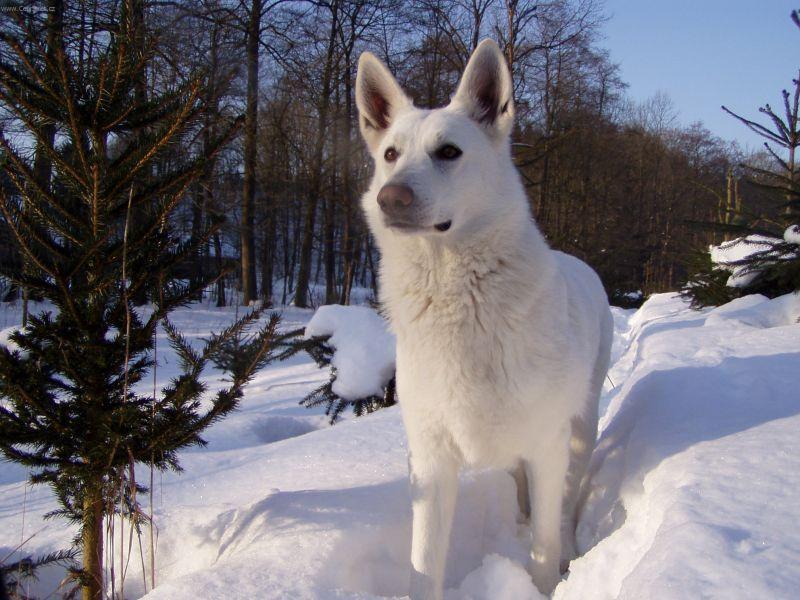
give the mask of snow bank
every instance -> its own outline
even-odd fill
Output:
[[[367,307],[359,306],[326,305],[319,308],[304,331],[306,338],[325,336],[331,336],[329,342],[335,349],[332,365],[336,368],[337,377],[332,387],[334,393],[347,400],[356,400],[374,395],[382,396],[384,388],[393,375],[395,368],[395,337],[388,331],[386,321],[375,311]]]
[[[524,568],[509,559],[497,554],[491,554],[486,556],[481,567],[467,575],[457,590],[448,593],[446,600],[537,600],[545,598],[532,583],[530,576]]]
[[[796,293],[771,301],[759,296],[742,297],[729,305],[701,313],[689,311],[678,297],[664,294],[651,298],[631,320],[633,336],[627,352],[614,368],[627,368],[622,383],[613,393],[601,424],[602,433],[591,466],[591,480],[578,532],[579,549],[586,554],[572,563],[568,579],[557,588],[555,598],[629,599],[642,598],[793,598],[800,583],[800,512],[795,495],[800,486],[800,443],[795,433],[800,425],[800,402],[793,381],[800,370],[800,327],[795,323],[800,303]]]

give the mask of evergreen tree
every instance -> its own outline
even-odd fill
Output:
[[[170,274],[220,227],[220,221],[186,241],[172,231],[169,220],[186,191],[237,129],[239,120],[219,125],[220,135],[202,150],[191,151],[187,143],[201,120],[204,78],[197,74],[166,90],[154,84],[146,99],[140,98],[141,76],[152,62],[154,42],[143,28],[141,0],[95,3],[91,41],[68,28],[81,19],[66,19],[62,0],[49,0],[45,23],[36,23],[34,13],[14,13],[19,18],[0,32],[0,101],[22,135],[12,136],[8,127],[0,135],[1,166],[11,186],[0,189],[0,210],[25,267],[0,266],[0,274],[45,300],[51,308],[29,316],[27,326],[13,333],[9,346],[0,346],[0,450],[5,458],[30,468],[32,483],[51,485],[61,508],[54,513],[78,524],[82,567],[76,574],[84,600],[103,599],[103,521],[116,511],[131,516],[138,513],[135,495],[145,489],[135,480],[135,465],[145,463],[156,469],[179,469],[178,451],[203,442],[202,431],[236,407],[246,383],[272,356],[270,347],[278,322],[275,316],[254,334],[247,333],[261,315],[255,310],[198,348],[190,345],[167,319],[173,309],[185,304],[211,282],[174,280]],[[181,373],[153,397],[140,392],[143,380],[154,365],[154,338],[161,322],[179,356]],[[205,402],[201,373],[212,360],[227,369],[229,383]],[[133,299],[146,293],[152,308],[135,309]],[[234,340],[243,339],[234,358],[222,349]],[[34,147],[46,169],[36,169],[28,148]]]
[[[723,303],[744,295],[758,293],[774,297],[800,289],[800,167],[798,152],[800,145],[800,76],[793,80],[794,91],[782,90],[783,110],[776,113],[768,103],[758,111],[768,119],[768,124],[762,124],[739,115],[723,106],[725,111],[766,140],[763,145],[773,162],[773,169],[754,165],[741,165],[753,186],[770,192],[776,199],[772,214],[759,215],[752,228],[734,224],[724,228],[741,236],[724,244],[719,248],[731,254],[730,260],[718,260],[714,265],[708,257],[695,259],[694,272],[682,292],[696,308]],[[800,29],[800,15],[794,10],[792,20]]]

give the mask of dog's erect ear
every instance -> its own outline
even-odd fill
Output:
[[[411,105],[410,101],[385,65],[373,53],[365,52],[360,56],[356,81],[356,102],[359,112],[359,124],[361,132],[370,150],[374,152],[400,109]]]
[[[471,118],[486,128],[491,137],[500,138],[508,136],[512,128],[514,111],[513,100],[513,88],[510,74],[505,58],[497,44],[493,40],[487,39],[480,43],[472,55],[462,77],[457,91],[453,99],[452,104],[461,106]]]

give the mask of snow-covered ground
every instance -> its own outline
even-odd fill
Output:
[[[612,367],[602,405],[601,433],[578,535],[583,552],[553,596],[561,600],[725,598],[796,598],[800,583],[800,403],[797,380],[800,369],[800,296],[771,300],[749,295],[721,308],[693,312],[675,295],[651,297],[639,311],[615,310],[616,333]],[[407,594],[410,517],[404,432],[397,407],[327,427],[324,416],[297,406],[297,401],[326,378],[306,356],[266,368],[248,389],[240,411],[208,432],[209,447],[183,453],[184,474],[156,476],[155,512],[158,531],[156,588],[147,595],[148,600],[215,599],[364,599]],[[464,473],[448,562],[448,600],[520,600],[540,598],[524,571],[529,531],[517,524],[514,481],[502,471]],[[73,530],[57,521],[42,521],[42,515],[56,506],[47,488],[26,486],[24,470],[0,462],[0,559],[23,539],[36,533],[23,549],[28,554],[68,546]],[[198,306],[180,313],[174,321],[200,336],[232,319],[232,311]],[[127,598],[144,593],[137,541],[124,586]],[[287,327],[307,322],[311,311],[285,310]],[[159,373],[166,378],[173,355],[161,344]],[[14,325],[13,309],[5,308],[0,324]],[[39,590],[49,594],[52,577],[44,577]]]

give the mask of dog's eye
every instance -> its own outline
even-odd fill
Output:
[[[443,160],[453,160],[457,158],[462,155],[462,151],[457,147],[451,144],[446,144],[437,149],[435,153],[436,158]]]
[[[388,147],[384,154],[384,159],[388,162],[392,162],[396,161],[399,155],[398,151],[393,147]]]

